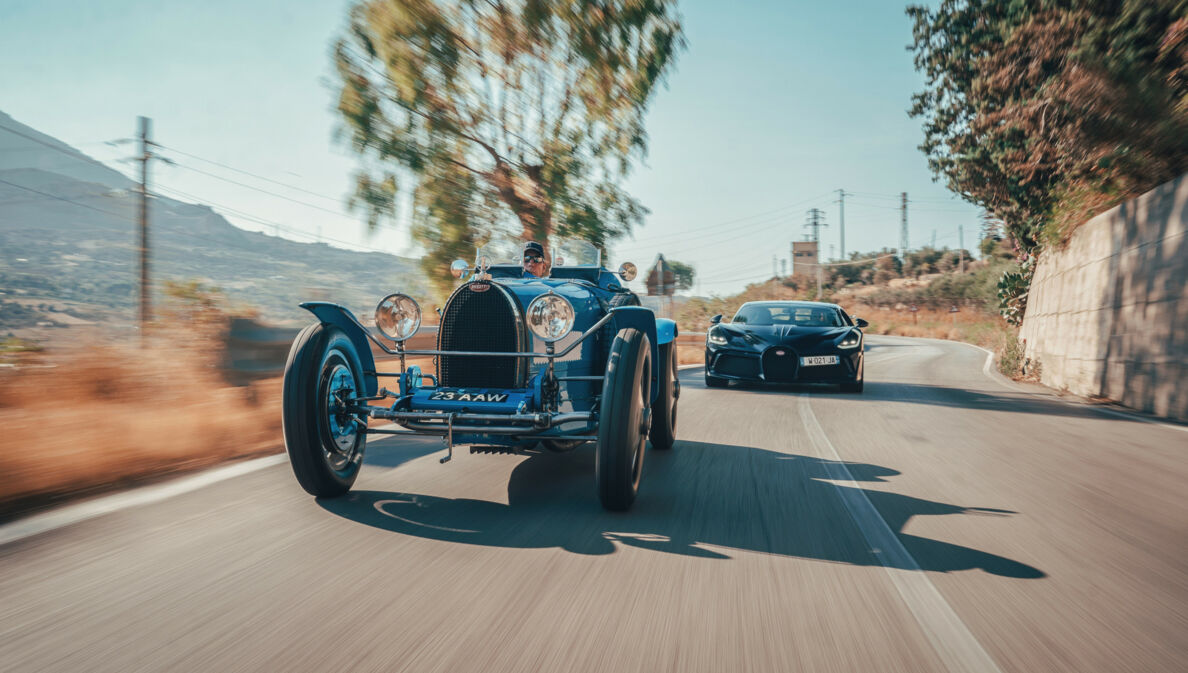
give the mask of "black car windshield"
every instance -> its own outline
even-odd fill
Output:
[[[733,319],[734,323],[760,326],[785,325],[812,327],[839,327],[844,324],[836,309],[824,307],[789,305],[748,305],[742,307]]]

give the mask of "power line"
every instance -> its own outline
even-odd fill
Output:
[[[114,170],[105,164],[99,161],[86,156],[76,151],[69,151],[58,146],[4,125],[0,124],[0,129],[7,131],[15,135],[19,136],[80,161],[91,163],[109,170]]]
[[[13,199],[5,201],[0,201],[0,206],[17,205],[31,203],[43,203],[49,200],[62,200],[62,198],[50,195],[50,198],[29,198]],[[107,196],[111,190],[103,192],[91,193],[78,195],[74,198],[95,198]]]
[[[700,231],[709,228],[718,227],[740,223],[749,220],[762,218],[791,209],[821,198],[825,196],[828,196],[829,192],[812,197],[765,212],[726,221],[702,225],[685,229],[682,233],[692,231]],[[632,243],[640,243],[655,240],[670,239],[671,236],[662,235],[654,237],[639,239],[633,239]],[[780,217],[789,215],[789,213],[783,213]],[[718,233],[712,231],[710,235]]]
[[[115,213],[85,204],[27,187],[1,179],[0,183],[6,184],[20,189],[34,193],[56,200],[72,204],[79,207],[85,208],[119,218],[131,220],[128,216]]]
[[[241,169],[174,148],[158,145],[158,147],[195,159],[245,175],[249,176],[290,189],[332,201],[336,203],[341,203],[341,199],[316,192],[297,186],[266,177],[252,172]]]
[[[272,227],[277,231],[282,231],[313,240],[315,235],[247,212],[236,208],[208,200],[203,197],[170,187],[159,186],[158,189],[173,193],[185,198],[192,199],[204,205],[215,207],[233,213],[238,216],[260,224]],[[387,250],[360,245],[352,242],[325,236],[316,236],[319,243],[324,240],[337,243],[364,251],[396,256]]]
[[[250,185],[184,164],[180,163],[175,163],[178,167],[246,188],[279,198],[301,205],[354,221],[353,218],[339,211],[332,210],[281,194]]]

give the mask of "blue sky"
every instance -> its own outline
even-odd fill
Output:
[[[703,293],[730,293],[771,272],[773,255],[787,257],[790,240],[804,238],[805,211],[816,206],[827,213],[821,249],[838,252],[838,188],[855,193],[846,203],[846,251],[897,247],[899,235],[898,193],[908,191],[911,246],[929,243],[935,230],[937,246],[957,246],[959,225],[964,225],[966,248],[975,248],[979,212],[933,182],[920,151],[920,123],[907,117],[910,95],[923,85],[905,48],[912,37],[903,4],[890,0],[822,2],[727,2],[700,0],[681,3],[689,47],[649,113],[650,155],[629,179],[628,187],[652,212],[643,228],[614,247],[613,262],[631,260],[645,268],[659,253],[697,266]],[[0,111],[111,163],[129,153],[129,146],[111,147],[103,142],[133,135],[138,114],[153,118],[155,138],[179,166],[155,166],[155,183],[168,196],[211,204],[240,227],[270,231],[279,223],[285,236],[305,240],[321,235],[344,244],[417,255],[404,226],[393,225],[373,234],[342,206],[355,160],[335,142],[330,44],[345,24],[347,1],[210,0],[192,4],[169,0],[0,0]],[[187,154],[303,188],[299,191],[221,168]],[[287,200],[204,175],[202,170],[287,196]]]

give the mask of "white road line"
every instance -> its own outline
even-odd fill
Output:
[[[826,459],[826,467],[830,479],[839,484],[838,492],[856,524],[880,561],[942,662],[949,671],[997,673],[999,668],[936,588],[875,508],[847,468],[820,425],[811,407],[809,394],[800,394],[798,407],[808,436],[821,456]]]
[[[215,483],[287,462],[287,455],[281,454],[264,457],[209,470],[198,474],[158,485],[144,487],[53,510],[0,526],[0,546],[127,508],[154,503],[205,487]]]

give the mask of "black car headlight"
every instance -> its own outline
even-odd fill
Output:
[[[837,347],[843,349],[852,349],[858,347],[861,341],[861,334],[856,331],[852,331],[847,334],[837,343]]]
[[[726,345],[728,341],[728,338],[724,331],[716,327],[712,327],[707,334],[707,342],[709,345],[720,346]]]

